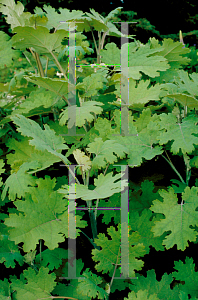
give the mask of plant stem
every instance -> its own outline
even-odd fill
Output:
[[[45,70],[45,77],[47,77],[47,71],[49,60],[48,56],[47,58]]]
[[[95,248],[99,250],[100,250],[100,247],[99,247],[94,243],[92,239],[91,239],[78,227],[77,226],[78,230],[79,228],[80,230],[88,239],[94,247]]]
[[[64,71],[57,58],[54,54],[55,53],[51,52],[50,53],[53,57],[56,62],[56,63],[58,67],[61,72],[62,74],[63,72],[63,75],[67,82],[68,80]]]
[[[182,177],[175,167],[172,163],[169,157],[168,158],[168,159],[164,156],[162,155],[163,158],[169,163],[172,168],[176,173],[179,177],[182,183],[186,184]],[[165,149],[165,151],[167,155],[168,156],[167,152],[166,151]]]
[[[119,255],[120,251],[120,246],[119,248],[117,258],[117,259],[114,270],[113,277],[112,275],[111,281],[109,287],[109,293],[110,295],[110,291],[113,281],[113,280],[115,276],[116,269],[118,264]]]

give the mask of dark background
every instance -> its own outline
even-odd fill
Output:
[[[162,40],[165,36],[173,38],[175,40],[179,40],[179,30],[181,30],[184,38],[184,43],[193,46],[194,44],[198,44],[198,34],[191,34],[190,32],[197,29],[198,21],[198,2],[195,0],[188,1],[180,0],[166,0],[162,1],[156,0],[149,1],[129,0],[114,0],[106,1],[108,0],[93,1],[90,6],[90,1],[76,1],[68,0],[70,1],[61,0],[51,1],[28,0],[21,0],[20,2],[25,6],[24,12],[34,13],[33,9],[37,6],[42,8],[44,4],[49,5],[56,9],[61,7],[71,10],[80,10],[84,12],[90,12],[89,8],[93,8],[97,12],[105,16],[114,9],[118,7],[123,7],[122,11],[128,13],[119,15],[122,21],[138,21],[138,23],[129,26],[129,34],[136,34],[136,39],[144,43],[148,42],[149,37],[155,37],[159,40]],[[0,12],[0,29],[12,36],[10,26],[5,21],[4,16]],[[117,45],[121,44],[119,38],[114,38],[110,37],[111,41],[116,43]],[[86,34],[89,41],[89,33]],[[111,42],[106,40],[107,38],[104,42]],[[189,35],[185,36],[186,32]]]

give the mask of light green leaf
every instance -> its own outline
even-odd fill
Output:
[[[12,38],[12,46],[23,51],[31,47],[38,53],[41,54],[52,53],[52,51],[54,51],[58,53],[61,49],[62,47],[61,42],[63,38],[67,36],[67,34],[65,30],[58,30],[54,33],[49,33],[48,29],[42,26],[37,26],[36,29],[30,26],[26,26],[22,27],[18,26],[14,28],[14,32],[16,33]]]
[[[55,156],[51,153],[47,151],[43,152],[35,149],[36,148],[30,145],[29,144],[29,139],[26,137],[20,136],[20,142],[14,139],[10,139],[6,144],[6,146],[13,150],[15,150],[15,153],[10,153],[6,156],[7,158],[7,163],[11,165],[12,170],[16,170],[16,163],[18,169],[23,163],[28,162],[36,161],[42,166],[32,171],[28,171],[27,173],[30,174],[43,170],[57,162],[59,162],[61,159]],[[57,150],[57,152],[61,153],[61,150]]]
[[[64,194],[64,197],[72,199],[76,199],[81,198],[84,200],[101,199],[103,199],[109,197],[115,193],[118,193],[122,191],[128,185],[128,181],[126,180],[119,180],[116,184],[115,182],[116,180],[121,178],[125,174],[116,174],[113,178],[112,176],[113,172],[109,173],[104,176],[102,173],[98,176],[99,177],[94,179],[94,183],[96,187],[94,190],[89,190],[87,186],[80,184],[76,185],[76,189],[75,188],[75,184],[71,184],[71,188],[66,185],[63,186],[64,189],[59,189],[58,192]],[[76,195],[70,194],[69,196],[69,188],[70,188],[75,191],[76,190]]]
[[[46,124],[44,124],[44,126],[45,130],[42,130],[38,123],[21,115],[15,115],[17,116],[12,116],[11,118],[14,122],[16,125],[21,126],[16,130],[22,133],[22,135],[31,137],[34,139],[30,140],[29,144],[33,146],[38,150],[45,151],[47,151],[58,157],[62,160],[67,164],[70,164],[66,157],[57,151],[59,150],[68,149],[68,145],[64,144],[64,139],[60,136],[56,136],[55,132]]]
[[[15,28],[17,26],[21,26],[28,25],[29,23],[29,18],[31,17],[31,13],[29,12],[24,12],[24,6],[21,2],[17,1],[17,5],[14,0],[0,0],[0,11],[5,15],[7,15],[6,19],[5,17],[7,23],[11,25],[11,29]]]
[[[105,234],[99,233],[98,238],[93,241],[98,245],[102,247],[102,250],[93,249],[92,252],[94,261],[100,261],[95,267],[98,272],[106,273],[110,272],[109,276],[112,277],[117,258],[119,255],[118,262],[121,260],[121,255],[119,251],[120,245],[121,244],[120,239],[120,230],[116,231],[114,227],[110,226],[107,230],[108,234],[111,238],[106,237]],[[140,237],[138,233],[133,233],[130,235],[129,233],[129,277],[134,277],[135,275],[134,270],[141,270],[144,264],[142,260],[136,258],[142,256],[145,254],[144,246],[138,242]],[[125,229],[128,230],[128,225],[124,222]],[[118,224],[118,228],[120,228],[120,224]],[[130,246],[135,245],[132,247]],[[111,251],[108,250],[111,249]]]
[[[100,114],[102,113],[102,109],[100,106],[105,104],[95,101],[87,101],[82,103],[82,106],[78,107],[75,105],[69,107],[68,105],[66,108],[60,115],[59,125],[61,126],[65,125],[67,120],[68,120],[68,128],[72,128],[74,124],[75,125],[79,127],[81,127],[86,123],[86,119],[88,122],[92,122],[94,119],[94,115],[91,114],[91,112],[95,113],[96,114]],[[74,115],[76,118],[76,122],[75,124]]]
[[[113,153],[116,153],[117,156],[121,158],[124,158],[129,151],[128,151],[127,147],[119,143],[118,143],[114,140],[107,140],[103,142],[102,138],[95,138],[95,142],[89,143],[87,148],[86,148],[89,153],[95,153],[96,155],[93,160],[92,163],[93,168],[99,169],[103,168],[108,164],[106,163],[112,164],[117,161],[117,158]]]
[[[16,172],[12,173],[7,179],[5,183],[5,186],[2,192],[1,198],[4,200],[6,196],[6,193],[9,187],[9,198],[12,202],[13,201],[15,200],[17,195],[18,198],[25,197],[25,193],[29,191],[30,189],[29,185],[31,186],[35,186],[35,178],[31,175],[27,174],[26,171],[32,168],[37,168],[38,166],[38,162],[34,161],[30,162],[26,162],[20,166],[20,169]]]
[[[58,247],[58,243],[61,243],[65,241],[65,237],[68,237],[68,216],[67,203],[59,193],[53,190],[56,180],[46,176],[46,179],[37,179],[38,187],[31,188],[26,196],[26,200],[19,200],[15,201],[15,205],[20,212],[19,215],[11,213],[8,218],[5,219],[5,225],[11,227],[9,230],[9,239],[17,244],[24,242],[23,248],[25,252],[36,249],[36,245],[38,244],[40,239],[44,240],[47,247],[52,250]],[[76,226],[80,228],[87,226],[87,221],[81,220],[82,216],[76,215]],[[79,236],[80,229],[76,228],[76,235]],[[71,238],[76,238],[72,236]]]
[[[171,146],[171,152],[175,154],[179,153],[179,152],[181,148],[182,153],[186,153],[190,154],[196,148],[193,146],[198,144],[198,137],[192,134],[197,134],[198,132],[198,127],[194,125],[197,121],[197,118],[193,116],[189,116],[183,119],[181,124],[177,123],[177,119],[176,116],[171,113],[167,114],[162,113],[160,116],[161,121],[160,126],[161,124],[161,129],[165,130],[161,131],[157,139],[158,140],[160,145],[166,144],[168,141],[172,141],[173,139],[173,142]]]

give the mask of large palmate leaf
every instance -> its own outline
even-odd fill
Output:
[[[14,268],[16,265],[16,261],[21,267],[24,263],[24,259],[19,250],[17,246],[14,242],[9,240],[9,238],[8,227],[1,223],[0,228],[0,233],[1,231],[0,238],[0,261],[1,265],[3,262],[7,269],[8,268]],[[1,287],[1,283],[0,285]],[[0,298],[1,300],[1,296]]]
[[[85,278],[83,279],[79,279],[79,282],[77,287],[77,291],[78,293],[92,298],[97,296],[98,299],[108,299],[108,295],[106,291],[98,286],[101,282],[102,284],[102,278],[99,276],[93,273],[88,269],[87,270],[83,272],[83,276],[85,276]]]
[[[129,59],[128,76],[136,80],[140,79],[142,75],[140,71],[151,77],[156,77],[160,75],[158,71],[164,71],[170,68],[168,62],[165,57],[158,55],[152,56],[150,55],[159,51],[155,49],[150,49],[149,46],[141,47],[134,53],[135,49],[132,44],[131,48],[129,44],[129,51],[126,43],[122,47],[128,53]],[[101,57],[102,55],[101,61],[107,64],[112,65],[112,53],[114,54],[113,63],[119,66],[121,62],[120,59],[121,52],[114,43],[110,43],[105,47],[106,49],[101,50]],[[124,67],[122,67],[122,71],[124,76],[126,76],[126,71]],[[130,51],[130,48],[134,50]]]
[[[134,79],[130,78],[129,81],[129,105],[132,106],[137,103],[145,104],[150,101],[153,100],[160,100],[159,96],[162,88],[163,87],[158,84],[155,84],[157,85],[151,87],[148,89],[150,82],[149,80],[145,81],[140,81],[140,82],[136,88],[136,82]],[[123,84],[117,83],[115,86],[117,90],[114,93],[118,96],[120,96],[120,85],[122,88]],[[122,100],[128,101],[128,90],[126,94],[125,92],[126,91],[122,92]]]
[[[179,153],[179,152],[181,148],[182,153],[186,153],[190,154],[195,149],[194,145],[198,145],[198,137],[192,134],[197,134],[198,132],[198,126],[195,126],[196,121],[197,123],[197,118],[193,116],[189,116],[183,119],[181,124],[177,123],[177,119],[176,116],[171,113],[167,114],[161,114],[160,117],[161,121],[160,123],[161,129],[166,129],[162,131],[161,131],[158,137],[157,136],[157,140],[159,140],[159,144],[162,145],[168,142],[173,140],[173,142],[171,146],[171,152],[175,154]]]
[[[56,277],[54,273],[50,274],[49,273],[49,269],[47,268],[41,267],[38,272],[38,273],[30,267],[28,269],[23,271],[23,274],[26,279],[25,282],[21,280],[14,278],[12,280],[12,288],[16,291],[17,297],[16,299],[27,300],[33,300],[45,298],[50,298],[51,296],[50,291],[51,293],[56,285],[55,281]]]
[[[158,236],[162,235],[166,231],[172,231],[166,237],[163,242],[163,245],[165,245],[166,249],[171,249],[176,243],[178,251],[180,248],[183,252],[188,245],[188,241],[192,242],[196,240],[197,232],[193,229],[190,228],[190,226],[198,226],[198,212],[195,210],[198,206],[198,188],[193,186],[192,188],[186,187],[182,195],[182,203],[178,205],[178,200],[173,188],[172,187],[167,191],[159,191],[160,195],[164,198],[163,202],[156,200],[153,201],[153,205],[149,209],[156,213],[160,213],[164,214],[165,218],[159,221],[155,221],[155,225],[150,229],[154,232],[154,236]]]
[[[64,236],[68,237],[68,217],[67,204],[63,198],[63,196],[52,190],[55,186],[55,178],[51,180],[49,176],[44,179],[37,179],[38,188],[32,188],[26,195],[25,201],[21,200],[14,201],[18,211],[23,212],[18,214],[9,214],[9,218],[6,218],[5,225],[9,226],[9,239],[17,244],[22,242],[24,243],[23,248],[25,252],[29,252],[31,250],[35,250],[40,238],[44,240],[47,247],[52,250],[58,247],[58,243],[64,242],[65,238]],[[85,221],[81,220],[82,216],[76,215],[76,226],[81,227],[85,227],[88,223]],[[76,229],[77,236],[79,234],[80,229]],[[74,236],[70,236],[70,238],[75,238]]]
[[[184,282],[184,284],[180,285],[179,289],[187,294],[190,294],[191,298],[196,299],[198,294],[198,272],[195,272],[195,265],[193,262],[193,258],[186,257],[185,262],[185,264],[183,261],[179,260],[180,261],[175,261],[174,265],[174,269],[178,270],[173,272],[172,273],[172,277],[173,275],[176,279],[176,280]]]
[[[157,298],[153,298],[153,294],[158,296],[157,300],[158,299],[169,300],[186,300],[189,298],[183,298],[179,297],[179,290],[178,286],[174,287],[174,289],[170,289],[170,285],[173,280],[173,278],[172,274],[166,274],[168,273],[163,274],[163,275],[160,281],[158,281],[156,277],[157,277],[154,269],[146,271],[146,276],[139,274],[138,275],[138,280],[133,280],[133,284],[131,290],[133,290],[138,296],[138,292],[141,290],[144,291],[148,291],[148,298],[136,298],[137,300],[142,299],[140,300],[146,299],[150,300],[151,299],[155,299]],[[135,299],[134,297],[128,299],[131,299],[129,300]]]
[[[23,51],[31,47],[38,53],[41,54],[51,53],[52,55],[52,51],[58,52],[60,51],[62,47],[61,42],[63,38],[67,36],[67,34],[65,30],[59,30],[54,33],[50,34],[48,29],[42,26],[37,26],[37,28],[36,29],[30,26],[26,26],[22,27],[18,26],[14,28],[14,32],[16,32],[16,33],[12,38],[12,46]]]
[[[110,272],[109,276],[112,276],[114,268],[114,264],[116,263],[118,255],[121,256],[119,252],[120,244],[120,232],[115,230],[116,229],[112,226],[107,229],[107,231],[109,236],[111,236],[111,239],[109,239],[105,235],[100,233],[95,241],[97,245],[102,247],[102,250],[93,249],[92,252],[94,261],[99,261],[95,268],[98,272],[106,273]],[[143,266],[143,261],[137,259],[137,257],[144,255],[145,252],[143,244],[138,242],[140,237],[138,233],[132,233],[129,237],[129,277],[133,277],[135,275],[134,270],[140,270]],[[125,222],[124,225],[126,230],[129,228]],[[132,247],[130,246],[135,245]],[[120,226],[117,227],[120,228]],[[120,259],[117,260],[120,261]]]

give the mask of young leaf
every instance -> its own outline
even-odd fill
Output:
[[[83,152],[78,149],[77,149],[73,151],[73,154],[76,160],[79,165],[83,165],[85,166],[81,166],[83,172],[88,170],[91,169],[91,163],[90,158],[83,153]]]
[[[63,188],[65,189],[60,189],[59,188],[58,193],[63,193],[66,198],[70,197],[70,199],[76,199],[81,198],[84,200],[103,199],[109,197],[115,193],[118,193],[122,191],[127,185],[128,187],[128,180],[122,180],[122,185],[120,179],[119,181],[115,183],[116,180],[119,179],[125,175],[123,174],[116,174],[113,178],[112,176],[113,172],[110,172],[104,176],[102,173],[96,178],[94,179],[94,183],[96,187],[94,190],[90,190],[87,186],[80,184],[77,185],[73,184],[72,183],[71,188],[76,188],[76,195],[71,194],[69,195],[69,191],[68,185],[64,185]]]

